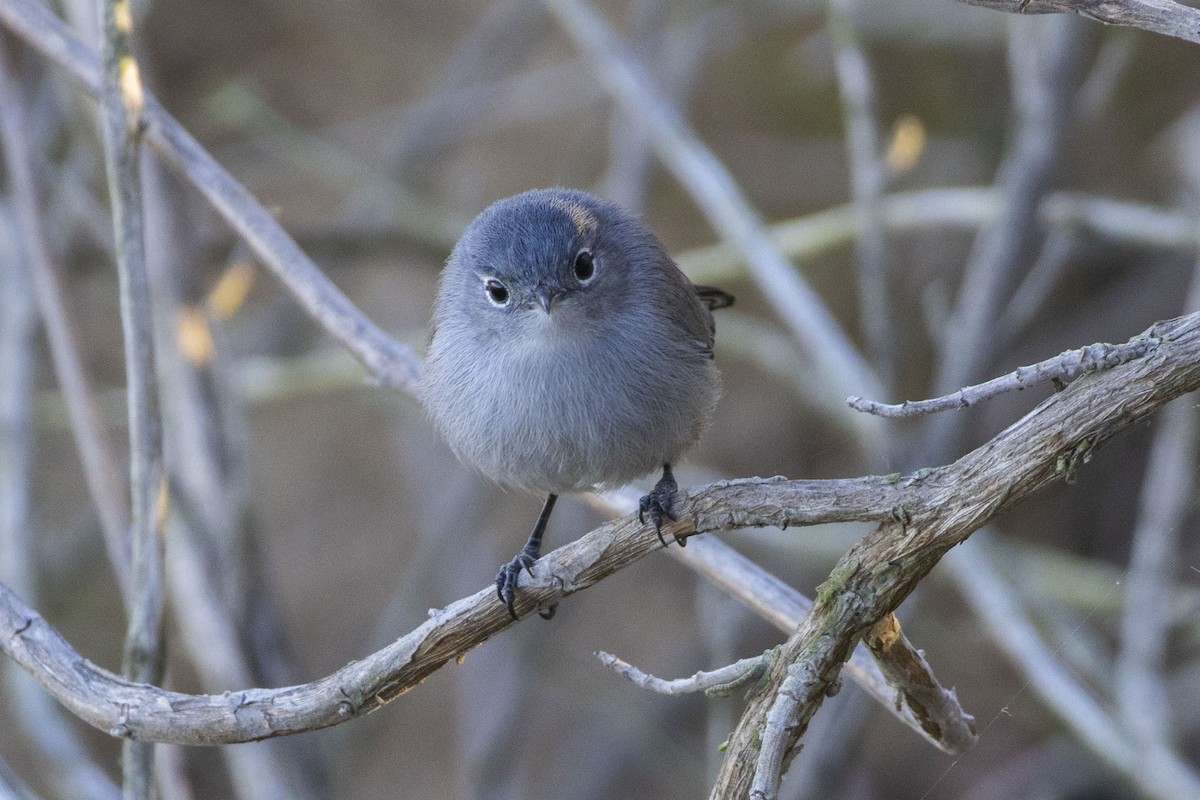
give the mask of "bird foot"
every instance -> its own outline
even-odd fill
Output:
[[[500,600],[506,607],[511,618],[515,621],[519,619],[515,609],[516,592],[518,580],[522,567],[533,577],[532,567],[539,555],[538,551],[527,545],[520,553],[500,569],[495,582],[498,596]],[[556,604],[538,612],[543,619],[549,619],[553,617],[557,608]]]
[[[665,548],[667,544],[661,529],[664,518],[674,522],[676,518],[671,511],[678,489],[677,484],[669,469],[664,469],[664,475],[658,482],[650,493],[640,498],[638,515],[640,522],[644,524],[648,514],[660,541]],[[675,540],[681,547],[686,546],[686,537],[675,535]]]

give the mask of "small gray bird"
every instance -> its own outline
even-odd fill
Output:
[[[423,388],[424,403],[439,430],[458,457],[498,483],[549,496],[522,551],[502,568],[496,579],[497,594],[515,620],[516,584],[522,567],[529,571],[540,554],[542,535],[559,494],[622,485],[661,467],[663,476],[640,504],[639,519],[649,516],[661,541],[663,518],[674,519],[671,510],[677,487],[670,465],[698,440],[709,424],[719,392],[719,377],[713,362],[714,323],[709,310],[730,305],[734,298],[720,290],[693,285],[671,260],[658,240],[641,221],[611,204],[580,191],[557,188],[530,191],[494,203],[471,223],[447,260],[435,306]]]

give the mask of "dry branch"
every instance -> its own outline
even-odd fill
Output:
[[[923,663],[915,647],[901,631],[889,649],[857,647],[843,668],[845,676],[856,683],[894,717],[944,752],[958,754],[974,741],[973,718],[962,709],[953,692],[942,687],[927,664]],[[812,601],[783,581],[715,537],[704,537],[692,542],[685,548],[670,548],[667,552],[786,634],[794,631],[812,606]],[[597,497],[605,510],[617,514],[629,513],[637,508],[638,494],[629,487]]]
[[[959,0],[968,4],[1014,13],[1028,14],[1075,13],[1108,24],[1132,27],[1200,43],[1200,10],[1169,0]]]
[[[50,690],[69,709],[89,723],[116,736],[184,744],[217,744],[250,741],[335,725],[374,710],[411,689],[451,659],[458,658],[513,623],[497,599],[491,586],[433,613],[427,622],[387,647],[316,682],[278,689],[250,689],[218,695],[188,695],[126,681],[82,658],[36,611],[0,584],[0,648]],[[685,516],[664,530],[686,536],[712,531],[761,526],[788,527],[835,522],[888,519],[902,498],[896,481],[889,478],[867,477],[828,481],[747,480],[720,482],[693,493]],[[630,516],[609,523],[541,559],[535,568],[535,578],[522,583],[516,606],[521,617],[590,586],[619,569],[661,548],[655,534]]]
[[[965,387],[949,395],[920,401],[907,401],[897,404],[885,404],[855,396],[847,398],[847,405],[856,410],[888,418],[901,418],[967,407],[1007,392],[1020,391],[1046,381],[1070,382],[1087,373],[1109,368],[1133,359],[1140,358],[1158,345],[1157,341],[1142,335],[1118,345],[1100,343],[1069,351],[1029,366],[1020,367],[1012,372],[977,385]]]
[[[730,742],[729,753],[711,797],[740,798],[748,796],[757,767],[765,777],[763,797],[770,797],[800,738],[827,691],[836,686],[841,666],[860,637],[902,601],[948,551],[1004,509],[1056,479],[1070,477],[1104,442],[1172,399],[1200,387],[1200,313],[1154,325],[1146,335],[1162,339],[1162,344],[1143,358],[1083,378],[1047,400],[989,442],[948,466],[915,472],[900,481],[904,498],[895,519],[889,520],[843,556],[820,591],[815,605],[785,646],[761,693],[753,698]],[[783,717],[782,746],[774,753],[762,749],[767,736],[761,726]]]
[[[896,703],[903,702],[913,716],[922,726],[927,738],[938,743],[944,751],[956,755],[964,752],[976,742],[976,728],[973,716],[964,714],[953,689],[947,690],[939,684],[922,652],[913,646],[903,633],[894,614],[888,614],[862,639],[890,686],[897,687],[900,692]]]
[[[602,651],[595,654],[604,665],[643,689],[670,696],[678,696],[691,693],[702,692],[710,696],[727,696],[740,689],[745,689],[764,675],[774,655],[771,649],[758,656],[745,658],[715,670],[698,672],[687,678],[675,679],[663,679],[646,672],[612,654]]]

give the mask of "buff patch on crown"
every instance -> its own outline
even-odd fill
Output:
[[[595,214],[581,204],[560,198],[550,199],[550,204],[565,213],[571,220],[579,235],[583,236],[595,230],[598,226],[599,222]]]

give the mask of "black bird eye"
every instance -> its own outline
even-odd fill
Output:
[[[495,305],[500,306],[505,306],[509,301],[510,295],[508,288],[501,282],[493,278],[490,278],[485,281],[485,289],[490,301]]]
[[[584,248],[579,251],[575,258],[573,270],[576,278],[582,283],[586,283],[591,280],[595,273],[594,258],[592,252],[588,249]]]

